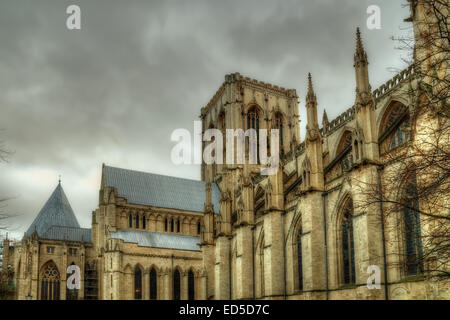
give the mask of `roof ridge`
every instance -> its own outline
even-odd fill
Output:
[[[131,169],[124,168],[105,165],[104,167],[107,168],[107,167],[110,168],[128,171],[139,173],[147,174],[149,175],[165,177],[183,180],[189,181],[200,182],[205,182],[202,180],[191,179],[187,178],[174,176],[161,174],[144,171]]]

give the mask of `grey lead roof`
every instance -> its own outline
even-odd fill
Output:
[[[147,247],[174,249],[196,251],[200,251],[200,237],[165,233],[154,232],[134,230],[119,230],[115,232],[110,232],[110,237],[116,239],[120,239],[126,242],[136,243],[137,245]]]
[[[76,228],[81,228],[70,205],[66,196],[60,182],[54,191],[28,229],[26,233],[27,236],[31,235],[36,230],[39,236],[41,236],[52,226],[60,226]]]
[[[68,200],[60,183],[58,185],[37,216],[24,235],[30,236],[35,230],[40,238],[54,240],[61,240],[83,242],[91,242],[91,229],[81,228],[70,205]]]
[[[204,181],[193,180],[161,175],[130,170],[106,166],[103,169],[106,187],[107,186],[116,188],[119,196],[127,199],[128,203],[147,205],[158,207],[199,212],[204,212],[204,205],[206,200],[205,183]],[[215,213],[218,213],[220,208],[220,191],[216,183],[212,183],[212,201]]]
[[[59,226],[52,226],[40,237],[44,239],[57,240],[61,240],[81,242],[91,242],[91,229],[83,228],[75,228]]]

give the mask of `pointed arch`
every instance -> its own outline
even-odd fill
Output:
[[[253,129],[256,131],[256,144],[252,143],[249,143],[247,148],[251,154],[256,154],[256,163],[260,164],[259,143],[259,130],[262,126],[261,125],[261,120],[264,116],[263,110],[256,104],[251,104],[247,107],[246,116],[246,130]]]
[[[53,260],[50,260],[44,264],[41,269],[40,275],[41,281],[41,287],[40,300],[60,300],[60,273],[56,265]]]
[[[279,130],[279,149],[281,154],[285,153],[284,152],[284,140],[283,140],[286,129],[286,119],[282,112],[278,110],[274,113],[273,124],[273,128]]]
[[[262,228],[258,236],[255,249],[255,254],[254,252],[255,258],[254,257],[255,265],[255,294],[256,298],[261,298],[265,296],[265,292],[264,263],[264,247],[265,243],[264,238],[264,231]]]
[[[404,144],[410,140],[411,134],[411,128],[409,108],[404,104],[396,100],[392,100],[386,108],[380,120],[378,134],[379,139],[378,142],[380,146],[380,153],[384,154]]]
[[[299,291],[303,290],[303,259],[302,238],[303,234],[301,214],[298,214],[295,218],[294,216],[293,224],[291,244],[292,249],[293,265],[292,264],[293,269],[294,281],[294,290]]]
[[[353,142],[352,144],[353,139],[356,135],[353,130],[348,129],[344,129],[341,135],[340,139],[337,145],[334,159],[332,162],[340,165],[342,174],[345,171],[350,170],[354,162],[353,149]]]
[[[142,299],[143,277],[143,267],[139,264],[137,264],[134,269],[133,285],[134,291],[134,299],[136,300],[140,300]]]
[[[422,243],[421,221],[420,216],[419,199],[417,191],[417,181],[415,168],[408,168],[408,173],[401,189],[402,193],[400,201],[399,201],[402,205],[401,213],[402,217],[401,221],[403,241],[403,267],[405,276],[411,276],[423,274],[424,269],[424,263]]]
[[[139,229],[140,223],[140,215],[137,211],[136,213],[135,216],[135,228],[138,229]]]
[[[195,276],[194,272],[192,268],[190,268],[187,275],[188,277],[188,300],[195,300]]]
[[[302,163],[302,184],[304,189],[306,189],[310,187],[311,183],[311,163],[308,156],[306,155]]]
[[[356,284],[355,261],[354,238],[353,219],[354,215],[353,210],[353,202],[352,197],[348,194],[343,198],[338,210],[337,223],[337,227],[338,251],[337,249],[338,258],[339,280],[340,284]]]
[[[128,216],[128,226],[129,228],[133,228],[133,217],[131,213],[129,213]]]
[[[149,270],[149,296],[150,300],[157,300],[158,298],[158,272],[157,268],[153,265],[152,265]]]
[[[173,292],[173,300],[180,300],[181,298],[181,269],[178,267],[176,267],[173,271],[173,282],[172,280],[173,289],[172,294]]]

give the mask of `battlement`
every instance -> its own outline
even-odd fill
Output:
[[[271,90],[283,95],[287,96],[290,98],[298,98],[297,94],[295,89],[287,89],[283,87],[275,85],[261,81],[248,77],[243,77],[240,73],[236,72],[237,73],[233,73],[225,75],[225,81],[216,92],[205,107],[201,109],[203,114],[208,111],[212,104],[216,102],[218,97],[222,94],[224,90],[226,85],[231,83],[240,82],[244,85],[251,85],[260,87],[267,90]]]
[[[414,65],[412,65],[407,68],[403,70],[385,83],[380,86],[380,87],[373,91],[373,96],[376,101],[380,99],[389,92],[396,87],[402,82],[406,80],[407,80],[414,75]]]
[[[410,79],[414,74],[414,66],[412,65],[407,68],[403,70],[392,78],[373,91],[372,94],[376,102],[377,102],[383,97],[398,86],[403,82]],[[330,134],[337,130],[344,125],[354,119],[355,111],[354,105],[352,106],[327,124],[320,130],[322,134]]]

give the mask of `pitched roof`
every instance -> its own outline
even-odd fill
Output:
[[[115,232],[110,232],[110,237],[116,239],[120,239],[127,242],[135,243],[140,246],[158,248],[176,249],[185,250],[196,251],[200,251],[200,237],[196,236],[192,236],[164,233],[144,231],[134,230],[119,230]]]
[[[158,207],[199,212],[204,212],[204,205],[206,200],[205,183],[204,181],[186,179],[143,172],[107,166],[103,166],[103,172],[106,186],[112,187],[116,188],[119,196],[127,199],[128,203],[147,205]],[[212,201],[215,213],[218,213],[220,208],[220,191],[216,183],[212,183]]]
[[[42,236],[53,226],[76,228],[81,228],[70,205],[66,196],[60,182],[54,191],[28,229],[26,233],[27,236],[31,235],[34,231],[37,231],[38,235]]]
[[[81,242],[91,242],[91,229],[85,228],[78,228],[59,226],[52,226],[40,237],[44,239],[57,240],[61,240]]]

